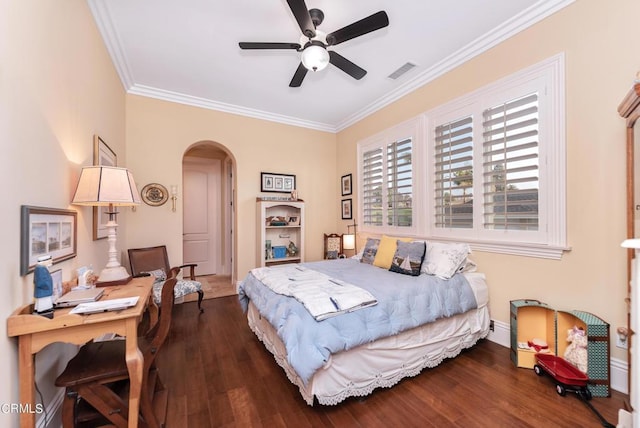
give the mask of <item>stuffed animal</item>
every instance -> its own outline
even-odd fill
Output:
[[[570,342],[569,346],[566,348],[564,356],[565,360],[577,367],[582,372],[586,373],[588,368],[588,353],[587,351],[588,339],[585,332],[582,328],[575,326],[573,328],[568,330],[567,342]]]

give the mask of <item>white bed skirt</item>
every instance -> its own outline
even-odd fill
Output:
[[[274,356],[276,361],[285,371],[290,381],[298,387],[303,398],[309,406],[314,404],[314,396],[321,405],[335,405],[349,397],[369,395],[376,388],[393,386],[403,378],[419,374],[422,369],[435,367],[445,359],[455,357],[464,349],[473,346],[478,340],[487,336],[489,332],[490,316],[486,303],[480,308],[428,324],[342,352],[332,355],[329,361],[315,373],[310,382],[305,386],[287,361],[286,350],[275,330],[267,320],[262,318],[255,306],[250,302],[247,315],[250,328]]]

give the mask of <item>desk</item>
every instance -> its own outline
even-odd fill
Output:
[[[129,417],[128,428],[137,427],[143,374],[143,357],[137,345],[137,328],[146,307],[150,300],[153,281],[153,277],[133,278],[130,284],[106,287],[103,296],[100,300],[140,296],[137,305],[126,310],[86,315],[69,314],[70,308],[55,310],[54,318],[50,319],[37,315],[32,315],[33,305],[26,305],[14,311],[7,321],[7,329],[9,337],[19,337],[19,358],[20,404],[30,404],[35,409],[35,354],[51,343],[63,342],[81,345],[106,333],[116,333],[126,338],[126,360],[130,378],[129,414],[137,417]],[[35,413],[26,412],[20,414],[20,427],[35,427]]]

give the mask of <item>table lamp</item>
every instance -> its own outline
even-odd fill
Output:
[[[88,206],[108,206],[109,219],[106,225],[108,242],[108,261],[105,268],[101,272],[95,286],[119,285],[129,283],[131,276],[118,260],[117,255],[116,243],[117,227],[116,218],[117,212],[115,206],[134,206],[140,204],[140,198],[132,174],[125,168],[106,166],[88,166],[83,167],[74,196],[72,204]]]
[[[357,229],[356,231],[357,226],[354,219],[354,225],[348,225],[348,233],[343,235],[343,249],[348,250],[354,250],[357,255],[357,250],[356,237]],[[352,234],[351,232],[352,226],[354,230]]]

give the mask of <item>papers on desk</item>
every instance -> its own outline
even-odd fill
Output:
[[[123,310],[136,305],[139,299],[139,295],[134,297],[124,298],[106,300],[79,304],[69,312],[73,314],[91,314],[103,312],[116,311]]]

